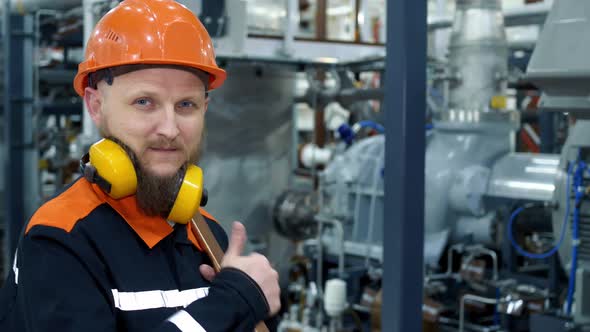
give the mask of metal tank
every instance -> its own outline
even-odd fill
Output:
[[[203,156],[199,165],[203,168],[205,185],[209,193],[209,202],[206,208],[229,230],[231,222],[235,220],[242,221],[246,226],[251,239],[267,235],[272,230],[272,206],[277,196],[287,188],[289,175],[292,140],[292,116],[291,107],[295,90],[296,73],[294,67],[240,61],[222,60],[229,77],[222,87],[213,91],[206,118],[206,133]]]
[[[458,0],[450,45],[449,108],[435,115],[434,130],[427,147],[425,161],[425,230],[427,238],[446,237],[456,238],[455,224],[461,219],[463,229],[488,229],[484,227],[473,227],[465,223],[488,223],[491,218],[483,203],[492,167],[497,160],[512,151],[513,134],[520,122],[518,113],[501,110],[503,105],[492,105],[492,97],[504,95],[506,84],[507,60],[507,45],[499,0]],[[425,253],[433,253],[433,257],[426,257],[427,262],[436,263],[441,250],[430,250],[426,242]],[[489,234],[473,234],[473,238],[489,238]]]

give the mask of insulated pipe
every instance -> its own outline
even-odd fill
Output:
[[[334,152],[329,148],[321,148],[316,145],[312,143],[304,145],[301,149],[299,158],[302,164],[306,167],[310,168],[318,166],[318,165],[323,166],[327,165],[332,158]]]
[[[342,279],[344,278],[344,229],[341,221],[335,219],[331,219],[320,216],[316,216],[315,218],[323,228],[323,223],[330,224],[334,228],[337,234],[339,244],[338,257],[338,277]],[[322,247],[321,236],[323,230],[320,227],[319,236],[319,240],[318,245]]]
[[[335,95],[332,91],[327,93],[321,91],[317,93],[317,98],[320,103],[326,105],[333,101],[337,101],[345,108],[356,102],[371,100],[382,100],[384,96],[384,88],[367,88],[363,89],[353,88],[340,89]],[[295,98],[295,102],[306,102],[311,104],[311,101],[315,96],[308,91],[304,96],[298,97]]]
[[[282,50],[284,56],[291,57],[293,52],[294,46],[294,40],[296,31],[298,27],[298,22],[299,18],[295,15],[298,13],[298,0],[285,0],[286,10],[285,27],[285,31],[283,41],[283,46]]]
[[[537,24],[539,25],[543,25],[552,5],[551,3],[540,3],[538,4],[532,4],[526,5],[516,8],[505,10],[503,12],[506,27],[516,26],[531,25]],[[440,17],[428,21],[428,30],[430,31],[438,29],[450,28],[453,23],[452,17]]]
[[[363,89],[349,88],[347,89],[342,89],[339,93],[336,99],[344,107],[350,106],[350,105],[359,101],[374,100],[382,100],[384,96],[384,88],[369,88]]]
[[[333,319],[342,315],[347,306],[347,300],[346,283],[343,279],[334,278],[336,279],[331,279],[326,282],[325,290],[324,295],[324,308],[328,315]]]
[[[523,199],[535,201],[552,201],[556,190],[555,181],[561,176],[559,164],[561,155],[545,154],[517,153],[511,153],[502,157],[493,165],[488,184],[486,195],[491,197],[495,197],[515,199]]]
[[[449,61],[451,81],[449,100],[449,109],[487,112],[496,109],[491,106],[492,97],[505,95],[507,71],[507,60],[508,50],[503,18],[501,12],[501,0],[459,0],[457,4],[449,47]]]
[[[9,0],[11,5],[11,12],[15,13],[22,14],[33,12],[42,9],[61,10],[65,10],[73,8],[82,5],[82,0],[58,0],[60,1],[52,0]]]

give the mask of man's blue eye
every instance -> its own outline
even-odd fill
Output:
[[[181,102],[180,106],[183,107],[193,107],[196,105],[192,102],[188,101],[183,101],[185,102]]]
[[[149,104],[149,100],[145,98],[141,98],[136,101],[136,103],[142,106],[145,106]]]

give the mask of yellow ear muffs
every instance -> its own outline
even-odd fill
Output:
[[[118,199],[134,194],[137,189],[137,178],[133,164],[131,160],[123,148],[112,140],[102,139],[90,147],[89,156],[90,166],[95,168],[94,181],[90,182],[95,182],[113,198]],[[85,173],[92,173],[91,167],[89,172],[85,171]]]
[[[206,205],[206,192],[203,188],[203,173],[201,169],[194,165],[188,165],[185,175],[179,187],[177,196],[167,219],[177,223],[186,224],[197,212],[200,205]]]
[[[133,163],[123,148],[112,140],[103,139],[91,146],[88,154],[82,158],[81,165],[84,175],[90,182],[97,184],[114,199],[118,199],[135,194],[137,189],[137,177]],[[185,224],[197,213],[199,206],[204,206],[207,201],[207,193],[203,186],[203,171],[195,165],[189,165],[182,180],[178,186],[176,198],[169,213],[168,220],[178,223]]]

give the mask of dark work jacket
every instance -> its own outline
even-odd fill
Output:
[[[59,195],[39,208],[29,222],[20,241],[10,273],[0,293],[0,331],[54,332],[95,331],[196,331],[243,331],[252,332],[257,322],[267,318],[269,308],[265,298],[257,284],[243,272],[233,269],[223,269],[210,284],[199,272],[200,263],[210,264],[207,255],[201,251],[187,225],[169,223],[162,218],[146,216],[138,209],[134,195],[115,201],[84,178],[80,178]],[[226,233],[205,211],[201,211],[224,251],[228,243]]]

